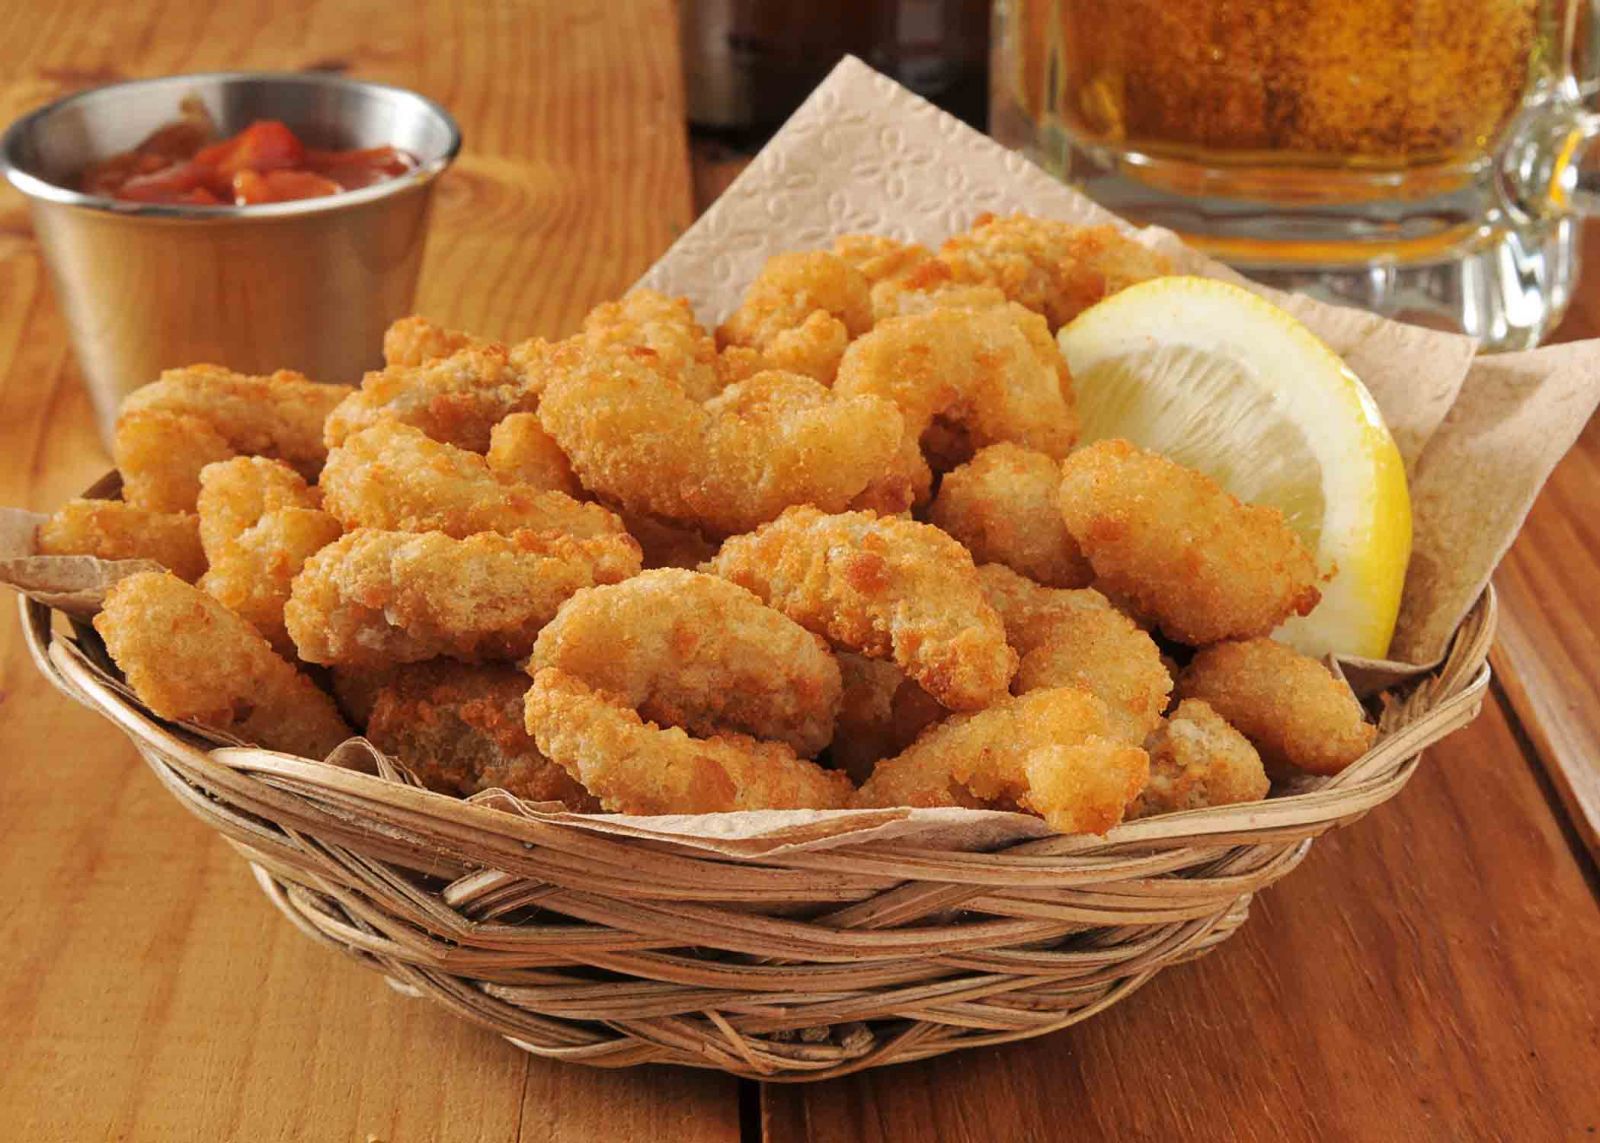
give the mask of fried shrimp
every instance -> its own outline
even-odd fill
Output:
[[[442,655],[469,661],[522,658],[530,652],[539,629],[554,616],[560,604],[581,588],[625,579],[639,571],[639,546],[625,534],[588,538],[524,531],[507,535],[484,533],[457,540],[438,532],[417,534],[358,528],[313,555],[296,578],[284,614],[288,631],[304,661],[352,666],[413,662]]]
[[[488,449],[493,426],[512,412],[533,410],[539,401],[526,371],[514,362],[509,352],[496,344],[463,349],[447,357],[428,360],[413,366],[392,366],[365,376],[360,387],[328,414],[324,434],[327,448],[337,447],[349,436],[381,421],[397,421],[418,428],[431,438],[480,453]]]
[[[287,508],[320,508],[320,497],[293,468],[281,462],[259,457],[237,457],[205,466],[199,474],[200,490],[197,500],[200,541],[209,560],[218,558],[230,542],[269,512]]]
[[[748,289],[740,306],[716,332],[719,345],[750,347],[760,352],[771,368],[804,374],[823,384],[831,383],[848,342],[873,326],[873,309],[868,284],[862,273],[844,259],[824,251],[779,253],[770,258]]]
[[[277,653],[252,626],[207,594],[168,574],[142,573],[122,579],[109,590],[94,625],[137,697],[159,717],[198,723],[269,749],[321,760],[351,734],[328,697]]]
[[[610,695],[556,669],[547,667],[536,674],[526,697],[526,725],[541,751],[579,781],[607,811],[634,814],[672,814],[764,809],[828,809],[845,807],[854,788],[846,775],[797,757],[787,746],[732,733],[697,739],[682,729],[647,722],[621,698]]]
[[[380,750],[401,761],[428,789],[463,797],[496,787],[531,802],[558,802],[574,812],[597,812],[600,804],[562,768],[543,756],[523,723],[528,677],[507,664],[470,665],[443,658],[396,668],[373,697],[366,735]]]
[[[1346,685],[1318,662],[1271,639],[1261,638],[1219,644],[1200,650],[1180,676],[1177,689],[1178,696],[1203,700],[1254,744],[1270,771],[1281,774],[1288,767],[1320,775],[1336,774],[1361,757],[1373,743],[1377,729],[1366,721],[1360,704]]]
[[[1138,613],[1151,616],[1169,638],[1194,646],[1267,634],[1291,614],[1307,615],[1320,600],[1315,560],[1276,508],[1241,503],[1207,476],[1122,440],[1103,440],[1077,451],[1064,462],[1059,504],[1068,529],[1108,592],[1127,598]]]
[[[134,507],[119,500],[75,499],[65,503],[37,529],[36,546],[39,555],[85,555],[107,560],[147,559],[156,562],[190,583],[206,570],[206,559],[201,545],[197,517],[192,513],[160,513]]]
[[[485,347],[492,343],[461,331],[446,329],[418,315],[411,315],[397,320],[388,327],[383,338],[383,353],[386,366],[414,367],[435,359],[447,357],[464,349]]]
[[[922,268],[939,265],[934,262],[932,252],[921,245],[906,243],[887,237],[867,234],[843,235],[834,241],[833,253],[860,272],[868,284],[875,321],[898,313],[897,299],[912,283]]]
[[[122,415],[156,411],[197,417],[207,422],[235,453],[281,459],[309,479],[314,478],[324,461],[323,422],[332,410],[353,391],[349,385],[316,383],[295,372],[282,370],[266,376],[246,376],[215,365],[196,365],[163,372],[158,380],[133,391],[122,404]]]
[[[310,557],[339,537],[343,530],[338,520],[326,512],[311,508],[289,507],[266,512],[260,519],[220,547],[210,559],[210,566],[196,585],[253,625],[280,654],[293,659],[296,651],[284,625],[283,611],[290,594],[292,581]]]
[[[1002,441],[1014,441],[1056,458],[1066,455],[1077,435],[1077,418],[1059,351],[1029,337],[1009,310],[941,310],[887,319],[850,345],[839,368],[835,391],[844,396],[877,396],[893,402],[903,412],[907,431],[920,440],[937,422],[959,426],[967,454],[938,457],[947,468],[970,456],[970,450]]]
[[[541,423],[568,456],[583,485],[631,515],[646,515],[718,537],[750,530],[794,504],[813,503],[833,512],[842,509],[872,481],[888,473],[900,443],[902,424],[892,405],[875,397],[841,398],[813,381],[793,374],[767,372],[730,386],[709,402],[696,402],[646,357],[627,354],[597,355],[568,348],[554,356],[539,412]]]
[[[1011,299],[1046,317],[1053,329],[1068,323],[1082,310],[1134,283],[1173,272],[1167,259],[1131,240],[1111,225],[1083,226],[1018,214],[1000,218],[988,213],[979,216],[970,230],[945,241],[937,256],[957,282],[998,287]]]
[[[1012,691],[1020,694],[1044,688],[1076,686],[1102,699],[1116,716],[1127,721],[1127,738],[1138,743],[1158,725],[1174,683],[1152,638],[1094,589],[1045,589],[996,565],[986,565],[978,570],[988,598],[1005,624],[1008,639],[1021,656]]]
[[[578,591],[538,636],[529,665],[530,673],[550,666],[621,699],[648,720],[703,736],[729,731],[786,743],[801,757],[815,756],[831,739],[841,691],[840,668],[820,638],[765,604],[749,591],[716,576],[677,569],[657,569],[620,583]]]
[[[204,419],[190,414],[150,411],[127,414],[118,418],[114,431],[113,458],[123,482],[122,499],[132,506],[156,512],[194,512],[199,491],[199,473],[206,464],[231,458],[235,453],[225,438]]]
[[[1188,809],[1261,801],[1271,787],[1260,757],[1249,741],[1200,699],[1186,699],[1163,721],[1144,745],[1150,757],[1150,782],[1128,808],[1129,820]]]
[[[564,452],[551,436],[542,428],[536,413],[518,412],[509,415],[493,427],[485,459],[492,472],[535,488],[561,492],[576,499],[583,491]]]
[[[1087,587],[1094,574],[1064,525],[1058,505],[1061,476],[1060,465],[1045,454],[1006,441],[977,451],[971,461],[945,475],[927,519],[967,546],[975,561],[1000,563],[1044,585],[1061,588]]]
[[[870,510],[885,515],[896,515],[927,505],[932,493],[933,474],[917,439],[905,433],[887,472],[871,481],[848,505],[849,510]]]
[[[563,492],[540,489],[496,474],[482,455],[431,439],[420,430],[398,422],[381,422],[350,436],[331,452],[321,480],[325,508],[348,526],[410,532],[441,532],[458,539],[489,530],[508,534],[520,530],[559,532],[581,537],[622,533],[622,520],[602,506],[577,500]]]
[[[1103,833],[1122,820],[1125,808],[1145,785],[1150,767],[1145,751],[1128,743],[1104,703],[1079,689],[1064,687],[1037,691],[1001,701],[982,711],[953,717],[924,733],[904,753],[879,763],[852,803],[859,807],[911,806],[916,807],[960,806],[1022,809],[1036,814],[1061,833]]]
[[[842,648],[877,658],[890,658],[947,708],[961,710],[980,708],[1006,692],[1017,658],[1006,643],[1000,619],[985,600],[968,552],[959,544],[931,525],[861,511],[830,515],[809,506],[791,508],[769,525],[725,542],[709,569],[747,588],[803,626]]]
[[[619,301],[601,303],[585,317],[579,339],[587,349],[598,352],[644,349],[652,354],[659,369],[677,380],[687,395],[702,402],[720,392],[725,383],[724,370],[719,368],[717,344],[710,334],[696,321],[687,298],[672,298],[650,289],[633,290]]]

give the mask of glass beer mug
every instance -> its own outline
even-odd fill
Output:
[[[1589,105],[1593,0],[995,0],[991,133],[1134,222],[1162,225],[1258,280],[1429,325],[1466,331],[1498,350],[1531,346],[1560,319],[1576,272],[1574,213],[1600,202],[1600,173],[1585,169],[1584,152],[1600,125]]]

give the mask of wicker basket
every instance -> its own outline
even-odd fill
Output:
[[[1128,995],[1164,966],[1202,955],[1242,924],[1253,894],[1291,870],[1323,830],[1354,820],[1397,793],[1413,773],[1422,750],[1475,717],[1488,683],[1496,604],[1490,590],[1465,619],[1441,668],[1387,697],[1376,747],[1342,774],[1264,803],[1180,813],[1123,825],[1106,837],[1045,837],[993,852],[920,849],[879,840],[746,859],[675,843],[610,834],[461,801],[378,775],[251,749],[211,749],[203,739],[157,720],[105,680],[103,649],[88,624],[62,622],[41,603],[21,599],[25,635],[38,666],[61,690],[120,725],[170,792],[241,851],[269,899],[305,933],[356,956],[405,992],[430,998],[537,1055],[607,1067],[670,1062],[768,1080],[808,1080],[1051,1032],[1087,1018]]]

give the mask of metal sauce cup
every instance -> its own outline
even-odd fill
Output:
[[[318,74],[210,73],[119,83],[64,98],[16,121],[0,139],[0,170],[29,199],[31,215],[107,445],[122,397],[168,368],[209,361],[253,374],[291,367],[319,380],[353,382],[380,361],[383,330],[411,309],[434,181],[460,150],[460,132],[451,117],[435,102],[404,89]],[[397,146],[418,158],[419,167],[398,178],[326,197],[247,207],[127,203],[70,190],[87,164],[133,148],[153,130],[180,118],[180,101],[193,95],[202,101],[225,137],[260,119],[281,119],[311,147],[326,148]]]

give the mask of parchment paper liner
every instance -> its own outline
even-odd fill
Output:
[[[840,234],[865,231],[936,245],[986,211],[1019,211],[1083,223],[1112,223],[1168,254],[1181,271],[1242,282],[1285,307],[1325,340],[1366,383],[1395,436],[1411,478],[1416,535],[1391,661],[1342,660],[1337,664],[1360,693],[1369,693],[1424,672],[1441,659],[1451,635],[1483,590],[1544,482],[1600,400],[1600,340],[1503,355],[1475,356],[1473,339],[1400,323],[1253,285],[1159,229],[1137,230],[1024,160],[857,61],[847,57],[721,197],[638,283],[692,299],[702,320],[712,324],[730,311],[767,257],[781,250],[824,247]],[[975,810],[785,811],[652,817],[549,813],[493,790],[475,798],[489,806],[598,831],[654,838],[737,856],[882,840],[931,848],[989,848],[1050,833],[1040,820],[1027,815]],[[150,566],[146,562],[36,556],[32,541],[39,515],[0,508],[0,581],[76,617],[91,615],[114,580]],[[327,762],[404,782],[410,776],[358,739],[336,751]],[[126,687],[77,645],[57,639],[50,653],[74,657],[104,685],[131,699]],[[186,731],[217,746],[235,746],[237,741],[190,725]],[[1151,821],[1118,827],[1107,840],[1149,833]],[[258,754],[265,769],[282,754],[236,747],[229,758]]]

